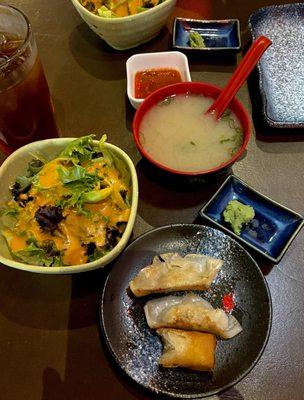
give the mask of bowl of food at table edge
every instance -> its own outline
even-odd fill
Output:
[[[133,135],[136,145],[142,156],[159,168],[173,174],[188,176],[210,175],[221,172],[232,165],[244,153],[250,137],[250,120],[247,112],[239,100],[234,97],[220,119],[216,119],[212,114],[206,112],[220,93],[222,89],[207,83],[197,82],[183,82],[164,87],[155,91],[147,97],[137,110],[133,122]]]
[[[154,38],[165,24],[168,17],[171,13],[177,0],[114,0],[110,1],[106,0],[71,0],[76,9],[82,18],[96,34],[104,40],[112,47],[118,50],[124,50],[135,47]]]
[[[64,138],[44,140],[31,143],[17,150],[6,159],[0,168],[0,179],[3,190],[0,202],[0,263],[19,269],[33,272],[55,274],[75,273],[92,270],[106,265],[121,253],[129,239],[135,222],[138,200],[138,183],[135,168],[129,156],[118,147],[106,142],[105,134],[99,141],[93,139],[93,135],[77,138]]]

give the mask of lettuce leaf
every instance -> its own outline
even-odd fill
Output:
[[[77,190],[78,189],[74,189],[70,194],[66,195],[56,202],[56,206],[60,207],[64,209],[67,208],[71,208],[75,207],[77,212],[77,213],[82,214],[83,212],[83,204],[80,199],[82,194],[83,193],[81,189]],[[86,214],[85,211],[84,214]]]
[[[25,174],[26,175],[21,175],[17,176],[14,185],[10,188],[13,196],[15,200],[17,200],[20,194],[28,192],[31,186],[37,179],[37,175],[40,171],[43,168],[44,164],[40,159],[36,158],[29,162],[27,170]]]
[[[122,180],[125,184],[129,185],[131,180],[131,178],[129,170],[124,160],[123,160],[113,152],[107,149],[105,143],[107,139],[107,135],[103,135],[99,142],[99,148],[102,153],[104,158],[109,166],[115,166],[119,172]]]
[[[119,171],[121,179],[125,184],[129,186],[131,182],[131,175],[128,167],[125,163],[125,161],[121,159],[117,156],[113,154],[113,156],[114,164],[117,170]]]
[[[103,135],[100,140],[98,145],[99,149],[102,154],[105,161],[109,166],[112,166],[113,164],[113,155],[111,151],[107,149],[107,148],[105,144],[107,139],[107,135]]]
[[[20,208],[17,203],[13,202],[10,203],[13,203],[6,207],[3,207],[0,211],[0,225],[1,231],[4,227],[5,228],[13,229],[16,223],[16,220],[19,214],[20,210]]]
[[[75,140],[71,141],[59,155],[58,157],[69,157],[75,159],[80,163],[91,160],[95,152],[93,139],[94,135],[88,135]]]
[[[98,178],[97,174],[92,174],[88,173],[86,169],[79,165],[76,165],[71,168],[59,167],[57,169],[60,179],[64,185],[73,182],[79,181],[83,182],[83,184],[89,185],[90,188],[98,183],[100,179]]]
[[[111,10],[113,8],[114,4],[113,0],[104,0],[103,2],[105,7]]]
[[[117,17],[115,13],[114,13],[105,6],[100,7],[97,11],[99,13],[97,14],[101,17],[108,18],[115,18]]]
[[[141,13],[148,10],[149,8],[142,7],[138,6],[136,9],[137,14],[138,13]]]
[[[20,207],[16,202],[12,201],[11,201],[9,205],[9,206],[1,208],[0,211],[0,217],[4,218],[5,221],[5,217],[14,218],[14,219],[17,218],[20,211]]]
[[[100,190],[94,190],[86,192],[81,194],[80,201],[82,201],[84,203],[96,203],[101,201],[105,199],[111,195],[113,191],[112,186],[111,188],[110,186]]]
[[[31,160],[28,165],[27,174],[28,177],[32,177],[38,174],[43,167],[45,163],[40,159],[36,158],[35,158]]]
[[[69,190],[69,193],[59,200],[56,205],[64,209],[66,207],[70,208],[75,207],[77,212],[89,216],[89,212],[83,208],[84,202],[83,195],[97,188],[99,189],[101,181],[101,177],[100,179],[97,174],[98,173],[90,174],[82,167],[77,165],[69,169],[62,168],[58,168],[58,171],[60,178],[64,184],[64,187]]]
[[[62,258],[60,252],[56,248],[54,242],[48,242],[40,246],[39,246],[34,238],[30,238],[27,242],[27,246],[26,249],[15,252],[12,253],[21,260],[29,264],[35,265],[48,266],[48,267],[53,266],[59,266],[63,265]]]
[[[19,193],[23,193],[30,187],[33,182],[34,178],[32,175],[32,177],[22,176],[21,175],[16,177],[16,183],[19,185],[18,188]]]

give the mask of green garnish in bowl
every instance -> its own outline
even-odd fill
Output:
[[[190,32],[189,37],[189,43],[191,48],[205,48],[206,46],[203,37],[197,32]]]
[[[242,227],[248,223],[254,218],[255,214],[253,207],[245,205],[237,200],[231,200],[227,205],[223,213],[224,221],[230,224],[235,234],[240,235]]]

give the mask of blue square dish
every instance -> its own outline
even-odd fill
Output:
[[[304,222],[303,216],[279,204],[253,189],[234,175],[230,175],[214,195],[200,211],[200,215],[212,222],[222,229],[228,232],[236,238],[243,242],[275,263],[279,262],[295,237],[303,226]],[[222,214],[228,202],[235,199],[254,208],[255,212],[255,216],[253,220],[242,229],[240,236],[235,234],[230,227],[224,220]]]
[[[195,51],[215,51],[219,52],[223,51],[236,52],[240,51],[241,47],[240,30],[240,25],[239,20],[235,19],[221,20],[200,20],[180,18],[176,18],[174,21],[173,32],[173,47],[180,50]],[[202,37],[206,47],[202,48],[193,48],[190,46],[189,39],[190,32],[198,32]]]

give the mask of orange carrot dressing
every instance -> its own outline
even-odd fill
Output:
[[[104,178],[104,182],[113,187],[113,196],[117,195],[118,199],[111,196],[100,202],[92,204],[85,204],[84,208],[92,213],[89,217],[81,214],[77,214],[76,210],[70,208],[64,209],[64,218],[58,225],[59,229],[52,233],[42,231],[38,223],[35,218],[35,214],[39,207],[45,205],[55,205],[57,201],[68,191],[61,182],[58,172],[58,167],[62,166],[59,159],[55,159],[44,166],[39,174],[39,185],[44,189],[40,190],[34,188],[29,191],[28,195],[33,197],[33,200],[27,203],[25,208],[20,211],[16,225],[15,230],[7,230],[6,235],[10,247],[13,252],[24,250],[27,246],[26,240],[30,237],[34,237],[38,242],[53,241],[59,251],[63,251],[63,261],[65,265],[73,265],[82,264],[88,262],[88,258],[86,254],[86,248],[82,244],[90,241],[94,242],[98,247],[103,247],[106,243],[106,225],[116,227],[117,222],[127,222],[130,214],[130,210],[123,201],[119,192],[121,190],[129,191],[129,187],[120,180],[119,172],[115,169],[110,168],[105,164],[96,162],[87,166],[87,171],[92,173],[97,170],[99,176]],[[20,235],[21,232],[25,232],[25,235]],[[118,203],[121,199],[122,203]]]

